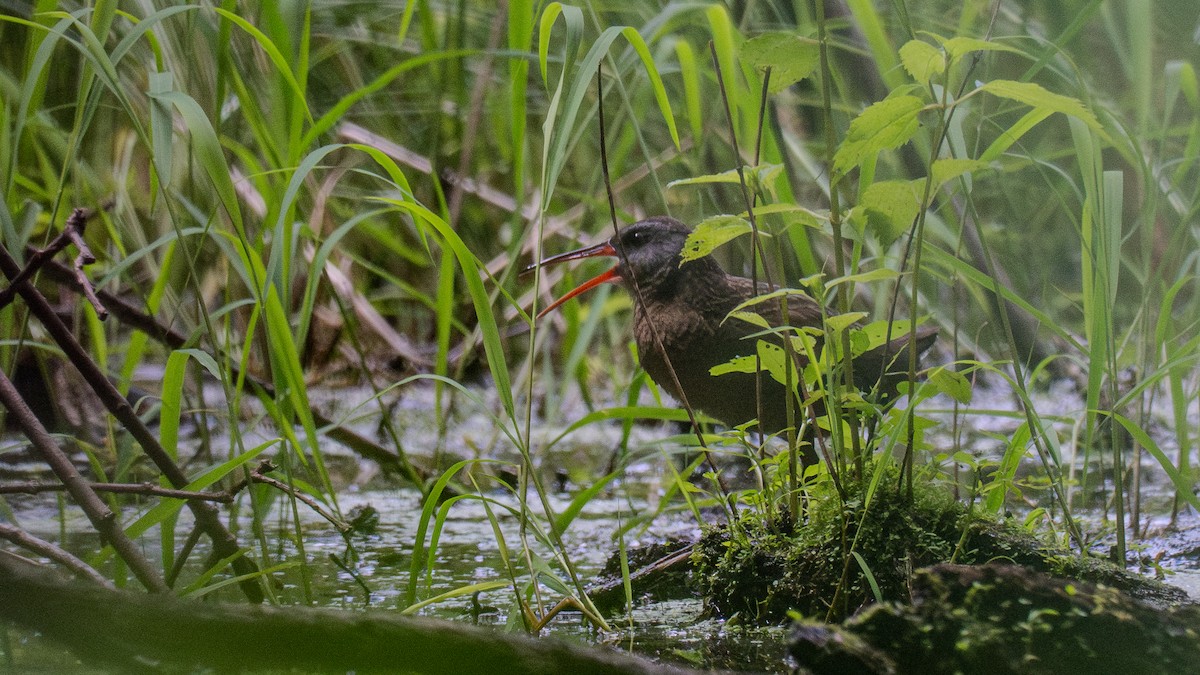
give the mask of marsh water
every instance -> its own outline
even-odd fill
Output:
[[[481,500],[461,498],[448,507],[431,568],[421,570],[415,598],[420,602],[446,593],[453,596],[420,608],[420,615],[520,630],[495,521],[517,572],[529,569],[522,545],[566,579],[547,548],[507,510],[520,508],[511,490],[500,488],[520,459],[487,411],[495,409],[484,389],[476,392],[482,402],[459,395],[447,413],[434,407],[432,385],[417,383],[393,396],[386,411],[401,432],[402,445],[416,463],[448,466],[462,459],[498,460],[477,464],[479,490],[490,499],[491,516]],[[581,402],[568,400],[555,407],[554,420],[533,419],[535,458],[554,514],[565,513],[578,495],[619,461],[625,468],[594,497],[588,500],[564,534],[567,557],[585,583],[596,576],[617,549],[672,538],[695,539],[701,528],[691,510],[663,501],[673,468],[681,466],[680,428],[667,423],[635,424],[626,436],[620,422],[600,422],[558,437],[570,423],[588,413]],[[266,549],[255,552],[274,563],[297,563],[302,545],[308,573],[308,598],[299,565],[293,565],[273,574],[278,602],[397,612],[407,606],[413,545],[418,535],[422,506],[417,490],[403,486],[331,442],[323,447],[338,493],[335,509],[346,515],[369,505],[379,516],[375,530],[343,537],[329,521],[300,505],[298,527],[290,504],[279,498],[264,521]],[[610,631],[601,631],[586,623],[579,612],[563,612],[542,633],[584,643],[602,643],[669,661],[709,668],[769,671],[786,669],[782,628],[740,627],[706,615],[699,599],[639,603],[636,598],[632,613],[610,617]],[[1159,573],[1200,599],[1200,519],[1184,508],[1172,529],[1168,528],[1171,505],[1169,481],[1146,459],[1143,474],[1142,538],[1134,541],[1149,573]],[[957,410],[961,432],[939,436],[936,446],[969,448],[976,455],[997,454],[1020,421],[1007,393],[979,389],[972,408],[986,412],[966,415]],[[6,497],[12,516],[24,529],[84,554],[95,548],[95,534],[80,514],[52,495]],[[314,404],[368,436],[377,436],[380,411],[367,392],[348,388],[314,392]],[[3,646],[9,667],[18,670],[50,664],[52,669],[75,662],[40,638],[9,628]],[[1082,405],[1065,387],[1038,395],[1041,414],[1058,417],[1066,431]],[[13,462],[24,443],[9,437],[0,456],[4,482],[45,475],[36,461]],[[1104,523],[1104,491],[1099,489],[1093,506],[1081,512],[1091,532],[1112,532]],[[925,408],[951,429],[957,412],[939,398]],[[1029,513],[1047,498],[1031,490],[1012,502],[1011,510]],[[241,429],[248,447],[266,439],[270,427],[251,422]],[[247,508],[239,516],[243,540],[254,541]],[[490,590],[453,594],[454,590],[500,581]],[[543,607],[553,605],[559,595],[543,585]],[[527,507],[540,518],[542,502],[531,496]],[[744,474],[744,466],[732,463],[724,470]],[[1101,535],[1093,547],[1102,551],[1108,540]],[[229,441],[218,437],[213,448]]]

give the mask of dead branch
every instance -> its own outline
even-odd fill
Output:
[[[36,273],[69,244],[74,243],[80,252],[75,260],[74,276],[81,290],[95,309],[100,320],[106,319],[108,313],[95,295],[90,281],[84,272],[82,267],[94,263],[96,259],[83,239],[83,234],[87,221],[98,212],[92,209],[75,208],[67,220],[63,230],[45,249],[33,249],[24,268],[11,278],[9,286],[0,291],[0,309],[11,303],[22,284]]]
[[[341,426],[318,411],[312,410],[314,422],[327,429],[325,433],[332,439],[341,443],[364,458],[375,462],[385,469],[406,478],[423,491],[430,477],[424,471],[408,462],[407,458],[392,451],[351,429]],[[101,288],[96,294],[121,322],[141,331],[170,349],[179,349],[189,345],[192,339],[175,329],[163,324],[128,301]],[[51,259],[45,265],[44,270],[47,277],[73,291],[83,293],[83,287],[69,268]],[[275,389],[271,384],[255,376],[247,374],[245,380],[269,398],[275,396]],[[230,377],[235,380],[242,377],[241,372],[234,364],[228,364]]]
[[[106,588],[115,589],[114,584],[96,570],[72,554],[52,543],[44,540],[14,526],[0,523],[0,537],[22,548],[61,564],[79,577],[100,585]]]
[[[140,549],[128,538],[116,516],[91,488],[65,454],[38,420],[6,375],[0,370],[0,402],[8,409],[10,414],[83,511],[95,528],[113,548],[142,584],[150,591],[168,593],[169,589],[161,577],[142,555]]]
[[[188,500],[198,500],[222,503],[231,503],[234,499],[229,493],[218,493],[202,492],[165,488],[152,483],[108,483],[90,482],[86,484],[94,491],[100,492],[172,498]],[[48,492],[60,492],[66,489],[62,483],[31,482],[0,484],[0,494],[38,494]]]
[[[265,475],[266,472],[274,471],[277,467],[269,460],[265,460],[249,475],[252,482],[268,485],[289,495],[302,502],[319,515],[333,525],[341,533],[349,532],[353,528],[350,524],[331,513],[310,496],[279,480]],[[242,481],[229,491],[230,498],[248,484]]]
[[[26,280],[12,285],[21,296],[52,338],[104,404],[106,408],[134,438],[147,456],[174,487],[183,488],[189,484],[188,478],[161,445],[156,437],[137,415],[126,398],[121,394],[89,355],[43,295]],[[233,558],[232,564],[237,575],[244,578],[241,584],[243,591],[252,602],[262,602],[263,595],[258,579],[258,567],[251,559],[238,555],[241,549],[238,541],[220,520],[218,511],[209,503],[190,499],[187,503],[198,524],[212,540],[214,550],[223,558]],[[0,271],[11,280],[16,279],[22,270],[5,247],[0,246]],[[11,388],[16,402],[28,409],[16,390]]]

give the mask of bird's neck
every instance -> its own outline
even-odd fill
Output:
[[[637,278],[638,289],[628,289],[635,295],[635,302],[653,312],[656,306],[670,306],[680,310],[689,310],[704,314],[718,314],[722,317],[734,306],[745,298],[739,298],[726,273],[715,261],[706,257],[681,265],[665,266],[647,279]]]

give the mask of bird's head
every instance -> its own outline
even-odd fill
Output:
[[[610,239],[599,244],[550,257],[526,268],[525,273],[537,267],[596,256],[609,256],[617,259],[617,264],[607,271],[585,282],[553,302],[539,313],[540,318],[570,299],[604,283],[620,283],[632,291],[635,286],[642,294],[660,287],[680,269],[680,254],[692,228],[670,217],[660,216],[636,222],[622,229]]]

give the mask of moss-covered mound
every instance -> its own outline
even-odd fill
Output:
[[[990,520],[958,503],[942,488],[926,487],[917,491],[911,500],[897,494],[894,480],[884,480],[867,501],[861,485],[847,485],[845,501],[832,492],[814,491],[804,523],[794,523],[785,517],[764,518],[756,514],[708,530],[697,545],[693,558],[697,583],[711,613],[752,622],[778,622],[786,619],[789,611],[820,619],[840,620],[879,597],[886,601],[906,601],[910,596],[913,570],[942,563],[981,564],[995,561],[1008,562],[1067,577],[1117,586],[1137,597],[1164,603],[1184,601],[1183,592],[1093,559],[1085,560],[1044,544],[1024,530]]]
[[[861,673],[865,675],[902,672],[943,673],[1174,673],[1194,672],[1200,661],[1200,610],[1195,605],[1162,610],[1111,588],[1055,577],[1020,566],[995,564],[980,566],[943,565],[918,571],[914,578],[912,602],[876,604],[839,626],[803,621],[793,626],[789,649],[793,658],[812,673]]]

